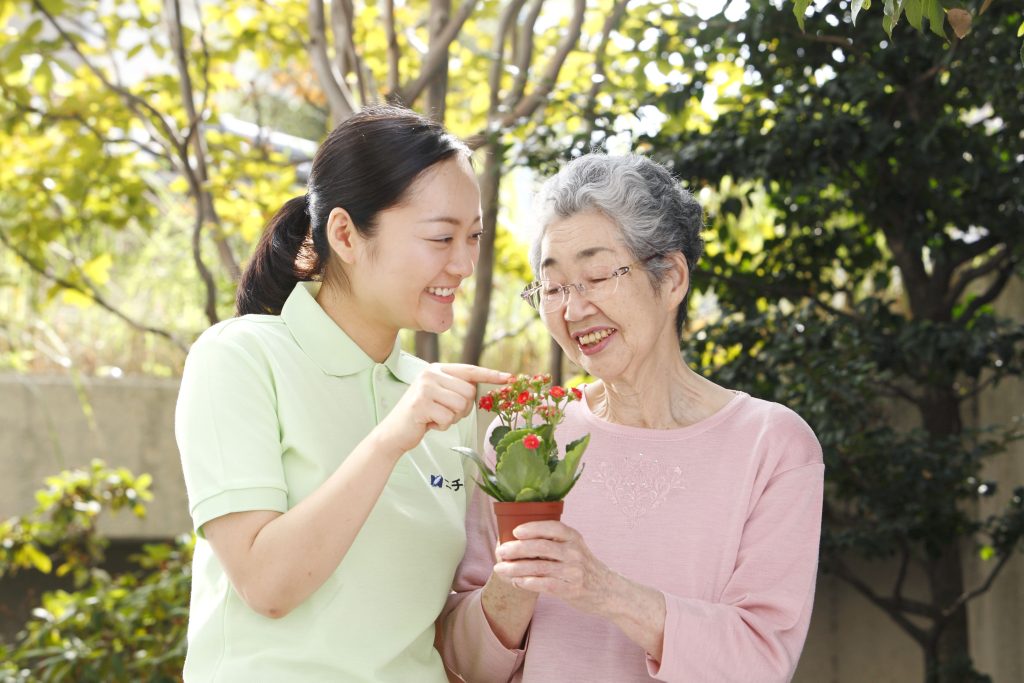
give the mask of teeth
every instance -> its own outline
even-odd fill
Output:
[[[444,297],[450,296],[454,294],[456,290],[455,288],[440,288],[428,287],[427,290],[428,292],[437,296]]]
[[[605,329],[597,331],[579,337],[578,340],[581,345],[592,345],[608,337],[614,330],[612,329]]]

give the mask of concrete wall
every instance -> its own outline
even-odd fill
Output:
[[[33,491],[41,486],[43,478],[63,468],[84,465],[94,456],[153,476],[155,497],[148,520],[139,521],[123,513],[106,521],[103,528],[118,539],[168,537],[190,529],[173,430],[173,416],[177,381],[148,379],[90,380],[80,393],[66,377],[0,376],[0,518],[28,511],[34,506]],[[923,680],[923,667],[918,647],[878,609],[837,579],[824,575],[819,579],[815,611],[805,651],[795,680],[799,683],[904,683]],[[1009,564],[990,593],[973,604],[969,616],[973,637],[972,648],[978,667],[999,683],[1024,680],[1024,650],[1021,646],[1024,628],[1024,554]],[[1024,383],[1012,381],[984,394],[973,408],[973,419],[980,424],[1004,421],[1024,411]],[[1015,483],[1024,483],[1024,443],[992,464],[992,476],[1007,483],[994,501],[986,501],[986,506],[1002,506]],[[890,585],[896,568],[886,564],[858,566],[880,586]],[[1003,298],[1014,309],[1003,311],[1024,320],[1024,289],[1018,283],[1011,295]],[[968,562],[968,576],[976,581],[990,566],[973,559]],[[912,576],[908,593],[914,594]],[[0,585],[0,604],[5,600]]]

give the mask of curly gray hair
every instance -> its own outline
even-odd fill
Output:
[[[530,249],[530,261],[535,273],[540,273],[541,242],[550,223],[587,211],[599,211],[613,221],[621,229],[623,242],[636,261],[680,251],[685,257],[691,276],[703,251],[704,211],[691,193],[682,188],[665,167],[645,157],[637,155],[619,156],[591,153],[573,160],[541,187],[536,203],[539,213],[539,229],[533,239]],[[645,267],[652,287],[659,286],[671,266],[666,259],[652,258]],[[681,333],[685,320],[689,291],[678,309],[676,318],[677,332]]]

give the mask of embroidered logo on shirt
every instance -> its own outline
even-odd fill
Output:
[[[612,502],[628,519],[630,527],[635,527],[643,516],[655,509],[665,501],[673,490],[685,489],[682,469],[677,465],[662,465],[658,460],[644,457],[642,453],[634,455],[626,455],[615,464],[603,462],[596,466],[596,473],[590,481],[602,485]]]
[[[465,485],[461,482],[461,478],[451,479],[444,478],[443,475],[437,475],[431,474],[429,477],[430,486],[436,488],[443,488],[456,491],[458,491]]]

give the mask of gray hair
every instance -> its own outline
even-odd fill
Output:
[[[703,251],[704,212],[697,200],[675,180],[665,167],[645,157],[637,155],[614,156],[598,153],[591,153],[574,159],[541,187],[537,200],[539,227],[530,246],[530,263],[539,277],[542,239],[551,223],[587,211],[599,211],[613,221],[621,230],[623,243],[637,261],[680,251],[685,257],[691,276]],[[671,266],[667,259],[653,259],[645,265],[651,285],[657,288]],[[676,315],[677,331],[681,332],[686,315],[688,291]]]

